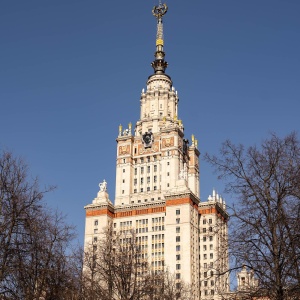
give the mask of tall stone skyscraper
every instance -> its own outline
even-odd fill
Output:
[[[98,240],[101,231],[111,222],[117,230],[123,230],[134,229],[143,242],[145,255],[148,259],[153,271],[159,271],[166,268],[175,275],[177,279],[181,279],[191,284],[195,299],[218,299],[219,294],[229,289],[227,276],[217,275],[228,268],[227,235],[227,215],[224,201],[214,192],[205,203],[200,201],[199,171],[199,156],[198,143],[193,135],[190,141],[184,136],[184,129],[183,122],[179,118],[178,103],[179,99],[170,76],[165,73],[168,64],[165,60],[163,28],[163,18],[167,11],[167,6],[162,3],[152,9],[157,21],[157,30],[155,59],[152,63],[154,73],[148,77],[146,90],[142,90],[140,101],[140,117],[133,129],[131,124],[125,129],[120,125],[117,140],[116,186],[114,202],[110,201],[106,188],[106,182],[100,183],[100,190],[93,202],[85,207],[86,213],[85,246],[89,245]]]

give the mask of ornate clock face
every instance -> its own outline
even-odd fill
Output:
[[[152,145],[153,140],[153,136],[152,132],[145,132],[145,134],[143,134],[142,138],[144,146],[144,147],[148,148],[146,147],[151,147]]]

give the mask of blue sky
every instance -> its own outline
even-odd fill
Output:
[[[84,205],[91,203],[98,190],[98,183],[105,178],[108,183],[108,190],[112,201],[114,196],[115,176],[116,142],[119,124],[135,123],[139,117],[139,105],[140,93],[152,71],[150,64],[155,50],[156,22],[150,11],[158,1],[135,0],[129,1],[63,0],[49,1],[17,0],[13,1],[2,1],[0,5],[0,33],[1,37],[0,60],[0,148],[10,150],[26,159],[32,175],[38,175],[42,186],[52,184],[57,186],[57,190],[45,197],[50,206],[57,208],[68,215],[68,221],[76,225],[82,243],[84,228]],[[167,71],[180,95],[179,116],[183,121],[187,138],[193,133],[198,139],[201,153],[216,153],[222,142],[227,139],[247,145],[258,143],[272,131],[283,136],[294,130],[299,131],[300,91],[300,31],[300,0],[207,0],[175,1],[168,0],[169,11],[164,20],[166,60],[170,63]],[[201,198],[205,200],[214,186],[222,195],[224,184],[218,181],[210,166],[201,161]]]

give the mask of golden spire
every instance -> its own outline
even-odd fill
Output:
[[[154,6],[154,7],[152,11],[153,15],[156,17],[157,21],[157,25],[156,44],[155,61],[152,62],[152,66],[155,72],[155,74],[164,74],[167,67],[168,63],[164,61],[165,54],[163,50],[164,43],[163,30],[163,17],[167,12],[168,8],[166,4],[161,4],[161,1],[158,6]]]

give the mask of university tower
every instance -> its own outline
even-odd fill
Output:
[[[148,77],[146,90],[142,90],[140,101],[140,117],[133,129],[130,123],[125,130],[120,124],[117,140],[116,186],[114,203],[111,202],[107,193],[105,180],[100,186],[100,190],[92,203],[86,206],[85,247],[94,243],[99,237],[104,228],[111,222],[116,230],[124,231],[134,229],[143,246],[144,255],[149,261],[154,272],[163,270],[167,267],[170,272],[175,273],[175,277],[191,284],[193,291],[194,299],[220,299],[220,294],[229,290],[227,275],[218,275],[228,268],[227,233],[227,223],[228,215],[225,208],[225,203],[219,195],[214,192],[205,203],[200,201],[199,171],[199,156],[198,143],[193,135],[190,141],[184,136],[184,128],[183,123],[179,118],[178,103],[179,99],[170,76],[165,73],[168,64],[165,60],[163,28],[163,18],[168,8],[164,3],[153,8],[153,13],[157,20],[157,29],[155,58],[152,64],[154,73]]]

